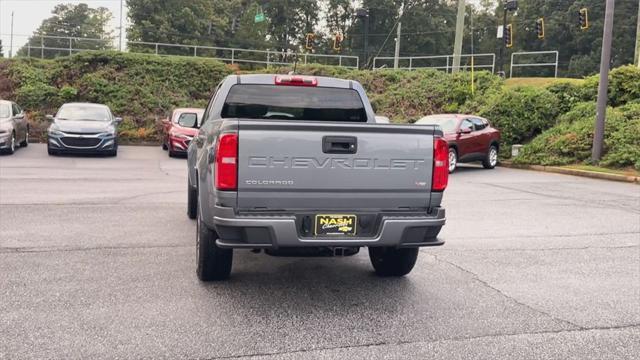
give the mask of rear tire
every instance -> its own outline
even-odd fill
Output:
[[[197,221],[196,248],[196,257],[197,267],[196,271],[198,278],[202,281],[216,281],[228,279],[230,275],[232,266],[233,253],[233,249],[223,249],[214,244],[217,238],[217,234],[211,230],[201,221],[200,216],[198,216]]]
[[[166,143],[163,143],[162,146],[162,150],[166,150],[164,151],[168,150],[168,147]]]
[[[387,277],[393,276],[397,277],[406,275],[412,270],[417,260],[419,248],[403,248],[399,249],[394,247],[369,247],[369,256],[376,273],[378,276]]]
[[[457,151],[455,148],[451,147],[449,149],[449,156],[448,154],[449,162],[449,173],[453,173],[457,167],[458,157]]]
[[[20,144],[21,147],[27,147],[28,145],[29,132],[29,128],[27,128],[25,135],[25,139]]]
[[[197,209],[198,205],[197,196],[197,188],[192,187],[189,183],[189,180],[188,183],[188,195],[187,214],[190,219],[196,219],[197,215]]]
[[[487,169],[494,169],[498,162],[498,149],[495,145],[491,145],[482,163],[484,168]]]

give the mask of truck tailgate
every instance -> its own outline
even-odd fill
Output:
[[[303,209],[354,210],[381,209],[390,210],[427,209],[430,199],[433,159],[433,139],[435,128],[430,126],[405,126],[393,125],[288,121],[260,121],[239,119],[238,124],[238,209],[248,211],[294,210]]]

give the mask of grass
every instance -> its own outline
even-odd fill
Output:
[[[511,78],[505,80],[505,87],[509,88],[525,86],[544,87],[560,82],[567,82],[572,83],[577,85],[582,83],[585,80],[581,79],[569,78],[545,78],[542,77],[538,78]]]
[[[590,165],[569,165],[565,166],[560,167],[571,169],[589,171],[604,173],[610,174],[630,176],[636,176],[636,177],[640,176],[640,172],[635,170],[631,168],[623,169],[614,169],[601,167]]]

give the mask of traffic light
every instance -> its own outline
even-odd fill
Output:
[[[334,36],[333,49],[336,51],[340,51],[341,49],[342,42],[344,39],[344,35],[340,32],[336,32]]]
[[[313,33],[307,33],[306,35],[306,39],[305,48],[308,50],[313,50],[314,46],[314,42],[316,35]]]
[[[586,8],[581,8],[579,11],[579,17],[580,29],[585,30],[589,28],[588,11],[588,9]]]
[[[231,31],[234,35],[236,33],[240,25],[240,19],[236,18],[233,18],[232,21],[231,27]]]
[[[543,18],[538,18],[540,19],[536,20],[536,32],[538,39],[544,39],[545,35],[544,20]]]
[[[513,45],[513,28],[512,24],[507,24],[504,29],[504,33],[503,35],[505,46],[510,49]]]

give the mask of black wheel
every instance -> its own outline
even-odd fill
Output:
[[[24,142],[23,140],[20,144],[21,147],[27,147],[28,145],[29,132],[29,128],[26,129],[25,137]]]
[[[176,157],[175,151],[174,153],[169,147],[168,151],[168,155],[171,159],[172,158]]]
[[[197,213],[197,208],[198,204],[197,199],[197,188],[192,187],[189,183],[189,180],[188,183],[188,195],[187,214],[190,219],[196,219]]]
[[[164,151],[168,150],[168,147],[166,143],[163,143],[162,146],[162,150],[166,150]]]
[[[57,154],[49,145],[47,147],[48,155],[53,156]]]
[[[408,248],[400,249],[392,247],[369,247],[369,257],[377,275],[382,276],[403,276],[411,272],[417,260],[419,248]]]
[[[457,152],[455,148],[451,147],[450,149],[449,147],[449,157],[448,155],[449,161],[449,173],[453,173],[457,167],[457,163],[458,157]]]
[[[233,250],[219,248],[215,243],[217,238],[217,234],[205,225],[198,216],[197,220],[196,249],[196,257],[197,267],[196,271],[198,278],[202,281],[209,281],[224,280],[229,278],[231,272],[233,255]]]
[[[498,149],[495,145],[491,145],[482,164],[484,168],[489,169],[494,169],[498,162]]]

